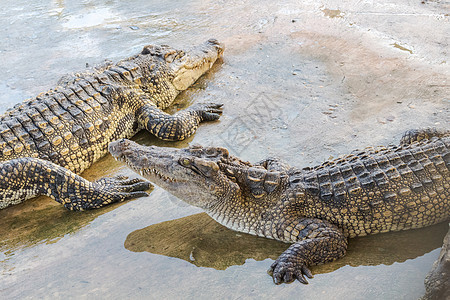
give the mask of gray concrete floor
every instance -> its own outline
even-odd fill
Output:
[[[226,44],[224,59],[189,90],[181,95],[176,109],[201,101],[217,101],[226,104],[221,121],[203,125],[191,139],[177,143],[163,143],[143,132],[135,138],[141,143],[183,147],[192,142],[207,145],[225,146],[234,154],[253,162],[268,156],[279,156],[295,166],[309,166],[368,145],[384,145],[397,142],[404,130],[429,126],[448,127],[450,100],[448,49],[449,45],[449,4],[443,1],[297,1],[167,1],[162,3],[157,1],[5,1],[0,12],[0,112],[25,99],[52,87],[61,76],[107,59],[116,60],[135,54],[146,44],[167,44],[180,47],[197,44],[213,36]],[[0,212],[0,298],[109,298],[114,299],[193,298],[258,299],[311,297],[317,299],[414,299],[424,293],[423,279],[438,255],[441,241],[447,228],[446,224],[428,229],[375,236],[351,241],[348,255],[344,260],[312,269],[316,275],[307,287],[298,283],[276,287],[265,271],[285,246],[234,233],[223,232],[201,215],[195,215],[200,210],[188,206],[156,187],[150,196],[95,211],[78,214],[68,212],[48,198],[41,197]],[[82,175],[89,179],[116,174],[135,175],[119,163],[106,157]],[[150,243],[151,236],[167,229],[167,247]],[[176,229],[189,227],[190,222],[204,224],[205,231],[176,233]],[[226,238],[228,252],[210,257],[210,253],[222,253],[221,239]],[[147,247],[131,247],[144,239]],[[247,253],[236,258],[229,253]],[[201,240],[211,240],[207,248]]]

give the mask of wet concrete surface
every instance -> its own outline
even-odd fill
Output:
[[[450,100],[448,53],[449,5],[441,1],[345,1],[278,1],[165,1],[42,1],[38,2],[5,0],[0,15],[1,36],[0,49],[0,112],[25,99],[54,86],[60,76],[109,59],[114,61],[137,53],[145,44],[194,45],[214,36],[226,44],[224,59],[180,97],[171,112],[197,102],[215,101],[225,103],[224,113],[219,122],[203,124],[193,138],[177,143],[160,142],[145,132],[135,137],[139,143],[179,147],[194,143],[227,147],[231,153],[253,162],[269,156],[278,156],[296,166],[309,166],[365,146],[395,144],[406,129],[431,126],[448,127]],[[49,198],[40,197],[0,212],[0,298],[189,298],[296,298],[300,295],[317,299],[415,299],[424,293],[423,279],[439,253],[440,242],[447,228],[445,224],[417,231],[401,232],[351,240],[348,255],[341,261],[313,268],[315,276],[307,287],[298,283],[276,286],[265,272],[285,245],[229,231],[208,220],[197,208],[190,207],[156,186],[148,197],[117,204],[95,211],[76,213],[67,211]],[[136,176],[108,155],[83,174],[88,180],[119,174]],[[188,227],[199,228],[180,235]]]

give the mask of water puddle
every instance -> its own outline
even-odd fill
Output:
[[[92,27],[114,22],[118,22],[121,20],[120,16],[114,13],[108,8],[100,8],[90,12],[86,12],[82,14],[76,15],[70,15],[65,18],[67,20],[63,24],[64,27],[68,29],[78,29]]]
[[[125,248],[134,252],[145,252],[179,258],[191,263],[199,267],[205,267],[223,270],[235,265],[242,265],[249,259],[260,261],[270,258],[274,260],[289,247],[289,244],[233,231],[217,223],[205,213],[201,213],[152,225],[135,231],[129,234],[124,244]],[[448,230],[448,225],[444,223],[413,231],[395,232],[379,235],[350,239],[348,253],[344,258],[332,263],[313,267],[315,273],[325,273],[334,271],[344,266],[349,265],[354,267],[363,266],[390,265],[419,257],[441,246],[443,238]],[[364,253],[370,253],[370,255],[361,255]]]

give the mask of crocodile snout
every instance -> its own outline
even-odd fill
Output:
[[[218,52],[219,56],[224,52],[225,48],[224,44],[219,42],[217,39],[212,38],[207,41],[210,44],[214,45],[216,48]]]
[[[108,147],[108,151],[110,152],[113,157],[118,158],[124,154],[125,150],[127,150],[130,144],[130,141],[126,139],[122,139],[109,143]]]

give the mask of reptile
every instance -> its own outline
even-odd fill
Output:
[[[300,168],[291,167],[280,159],[269,158],[255,164],[249,163],[229,154],[227,149],[219,147],[205,147],[194,145],[184,149],[175,149],[152,146],[146,147],[125,139],[115,141],[109,145],[109,150],[115,159],[125,162],[130,168],[187,203],[201,208],[216,221],[231,229],[292,244],[275,261],[268,271],[276,284],[298,281],[308,283],[305,277],[312,278],[310,266],[333,261],[345,255],[349,238],[385,232],[419,228],[448,220],[450,216],[449,188],[450,182],[450,132],[444,130],[425,129],[406,132],[398,146],[371,147],[348,154],[314,167]]]
[[[98,208],[110,203],[147,195],[150,183],[139,179],[129,179],[122,177],[100,179],[94,182],[87,181],[79,175],[108,152],[108,144],[114,140],[131,137],[142,128],[161,139],[172,141],[182,140],[194,133],[200,122],[216,120],[220,117],[222,105],[213,103],[195,104],[172,115],[164,112],[180,92],[185,90],[210,68],[223,53],[224,47],[216,39],[211,39],[187,52],[164,45],[160,46],[148,45],[138,54],[115,63],[109,62],[82,72],[62,76],[57,87],[16,105],[0,116],[0,209],[39,195],[47,195],[71,210],[82,210]]]

